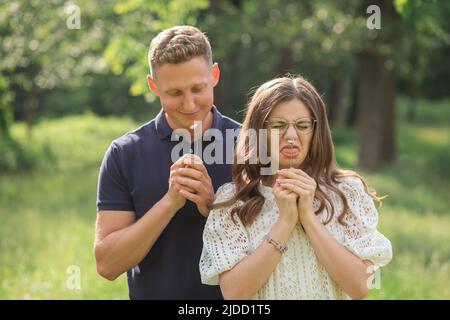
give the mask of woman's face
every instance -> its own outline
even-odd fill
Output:
[[[293,99],[293,100],[282,102],[274,107],[267,120],[266,126],[269,130],[268,135],[269,146],[271,146],[271,131],[276,132],[275,138],[278,138],[279,146],[278,145],[279,152],[275,154],[271,155],[272,161],[276,161],[281,169],[292,167],[299,168],[306,158],[309,151],[314,129],[315,123],[308,107],[301,100]]]

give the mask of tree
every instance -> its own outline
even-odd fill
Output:
[[[28,124],[29,134],[36,117],[42,97],[48,91],[58,87],[82,85],[87,79],[87,74],[104,69],[104,65],[101,61],[105,34],[102,27],[101,10],[108,12],[108,5],[99,6],[89,1],[84,0],[77,3],[81,11],[81,29],[69,29],[67,22],[71,12],[67,12],[68,6],[61,0],[50,2],[42,0],[35,1],[24,1],[4,2],[0,3],[0,32],[2,39],[0,43],[0,69],[2,76],[7,78],[8,88],[4,90],[15,92],[14,104],[16,113],[23,114]]]
[[[358,41],[351,41],[359,36],[356,26],[362,25],[363,18],[354,19],[357,1],[336,2],[328,1],[302,1],[272,0],[262,3],[258,1],[243,1],[237,5],[234,1],[214,1],[214,10],[209,10],[200,24],[212,40],[215,58],[222,66],[222,80],[217,90],[222,108],[228,108],[232,110],[242,109],[247,99],[246,94],[250,89],[273,77],[290,73],[303,75],[313,82],[326,99],[331,121],[339,122],[345,111],[343,102],[347,85],[353,71],[353,53],[358,47]]]
[[[415,100],[419,95],[419,87],[425,71],[433,41],[444,36],[442,26],[449,12],[443,9],[448,8],[448,3],[436,1],[378,0],[365,2],[365,7],[375,4],[381,9],[383,23],[380,30],[369,30],[362,49],[358,54],[358,67],[357,114],[359,165],[364,169],[371,171],[378,170],[383,164],[392,162],[396,160],[395,143],[395,99],[398,88],[397,83],[400,75],[407,79],[407,93]],[[414,102],[409,114],[410,119],[414,119]]]
[[[146,76],[149,72],[147,57],[148,47],[152,38],[159,32],[166,28],[176,25],[185,24],[196,25],[199,11],[208,7],[210,1],[206,0],[170,0],[166,1],[160,0],[155,1],[137,0],[125,0],[119,2],[113,6],[113,11],[116,16],[115,24],[111,27],[111,31],[114,35],[109,41],[103,55],[109,67],[117,75],[125,74],[131,81],[129,92],[132,96],[136,96],[145,95],[147,101],[151,103],[155,100],[154,96],[149,92]]]
[[[445,69],[438,65],[434,66],[434,62],[442,59],[443,62],[446,58],[445,48],[449,48],[450,41],[448,35],[450,25],[449,21],[450,5],[448,1],[440,0],[427,1],[421,0],[411,1],[395,1],[396,8],[400,15],[402,20],[400,27],[400,32],[404,35],[400,40],[398,58],[396,62],[398,66],[398,74],[401,86],[410,99],[411,103],[410,102],[407,114],[407,120],[412,121],[416,120],[417,101],[422,95],[427,94],[423,88],[427,75],[431,74],[436,75]],[[434,87],[441,88],[440,81],[436,79],[433,84]]]
[[[359,80],[357,98],[359,108],[357,121],[358,125],[358,140],[359,164],[361,168],[371,171],[378,170],[383,163],[392,162],[395,158],[395,145],[394,116],[396,88],[395,81],[395,64],[393,58],[395,50],[394,44],[397,36],[395,32],[399,18],[391,0],[379,0],[366,2],[367,6],[374,4],[380,8],[383,16],[383,25],[380,30],[368,30],[368,34],[373,40],[367,42],[366,46],[358,55],[358,76]]]
[[[0,139],[10,139],[10,128],[12,121],[12,112],[10,106],[12,99],[12,95],[9,89],[9,84],[6,78],[0,72]]]

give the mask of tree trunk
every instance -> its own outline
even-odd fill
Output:
[[[362,50],[358,56],[359,67],[358,74],[358,89],[357,100],[359,104],[357,118],[359,164],[362,169],[369,171],[377,171],[383,164],[395,161],[395,93],[395,67],[393,57],[398,36],[398,28],[395,23],[400,19],[391,0],[367,0],[365,4],[374,4],[380,6],[382,17],[382,23],[381,30],[375,31],[377,37],[369,42],[366,49]],[[385,54],[379,51],[383,45]]]
[[[291,72],[294,64],[292,49],[289,47],[285,47],[281,49],[279,62],[277,67],[275,71],[275,77],[282,76],[289,72]]]
[[[339,126],[343,125],[344,119],[344,92],[345,84],[342,79],[336,79],[332,81],[330,91],[330,97],[328,105],[329,115],[329,120],[331,124],[335,126]]]
[[[38,92],[37,86],[33,82],[31,90],[27,95],[25,102],[25,117],[27,125],[27,135],[29,140],[31,139],[32,133],[32,128],[34,124],[35,118],[38,108],[39,103]]]
[[[410,96],[410,103],[408,106],[406,117],[407,121],[411,123],[415,121],[417,117],[417,98],[418,100],[416,89],[417,91],[417,87],[414,85],[413,85],[415,89],[411,89]]]
[[[10,129],[12,114],[10,110],[8,105],[2,101],[2,97],[0,95],[0,139],[4,138],[5,139],[11,138],[10,137]]]
[[[359,101],[358,103],[359,80],[356,75],[352,81],[351,95],[351,99],[350,108],[346,122],[347,126],[352,128],[356,126],[358,111]]]
[[[393,68],[386,68],[386,58],[376,52],[370,51],[364,51],[359,56],[359,77],[358,93],[359,111],[357,119],[358,125],[359,162],[360,168],[370,171],[375,171],[379,169],[383,163],[393,161],[395,157],[394,120],[395,90],[395,73]]]
[[[9,83],[6,79],[4,79],[2,74],[0,74],[0,139],[10,139],[10,127],[13,121],[13,115],[11,106],[12,100],[12,96],[10,88]]]

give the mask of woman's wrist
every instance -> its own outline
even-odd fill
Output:
[[[291,231],[291,229],[293,229],[298,221],[298,219],[283,217],[285,216],[280,216],[277,221],[276,224],[283,228],[283,229]]]
[[[320,223],[320,221],[317,216],[313,213],[306,215],[300,219],[299,218],[299,222],[302,226],[305,231],[318,223]]]
[[[283,218],[279,218],[277,222],[273,225],[269,234],[273,239],[282,244],[286,244],[287,241],[292,231],[295,227],[296,226],[296,222],[295,221],[287,220]]]

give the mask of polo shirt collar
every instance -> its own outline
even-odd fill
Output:
[[[155,125],[158,137],[161,139],[166,139],[166,138],[171,136],[173,130],[168,123],[166,119],[164,110],[161,108],[160,112],[158,114],[155,119]],[[213,105],[211,110],[213,113],[213,122],[211,128],[213,128],[218,129],[222,131],[223,125],[223,117],[221,113],[217,110],[217,108]]]

